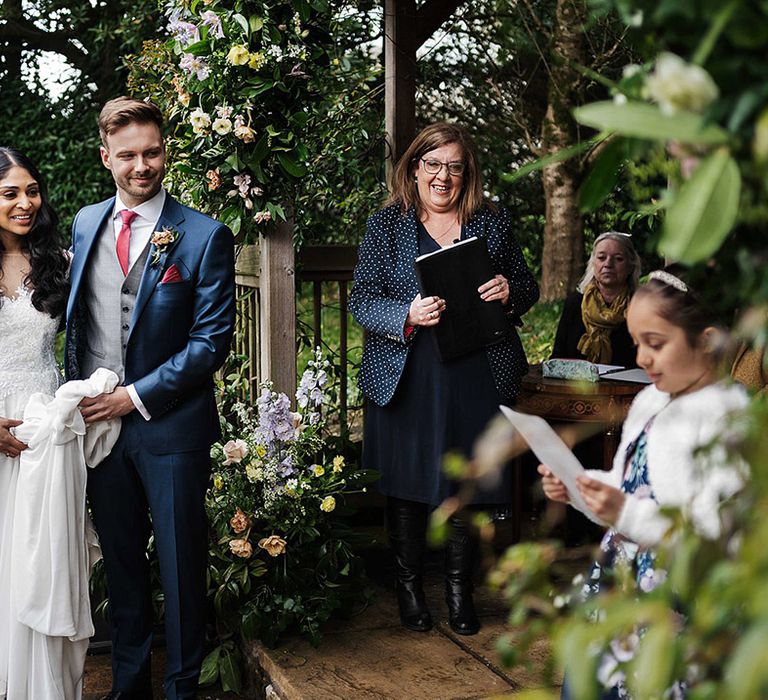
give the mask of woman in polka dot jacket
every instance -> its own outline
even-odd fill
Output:
[[[442,456],[451,449],[469,455],[474,441],[501,404],[513,402],[528,364],[514,325],[538,298],[538,288],[511,233],[512,223],[509,212],[495,208],[484,200],[475,146],[466,131],[454,125],[439,122],[422,130],[394,169],[389,204],[370,218],[355,271],[349,309],[367,332],[359,384],[368,399],[363,450],[364,464],[381,472],[380,489],[387,497],[388,530],[395,557],[398,601],[402,625],[416,631],[428,631],[433,623],[422,591],[422,567],[428,510],[455,492],[455,485],[442,473]],[[511,332],[505,341],[445,363],[439,360],[428,329],[438,324],[446,302],[436,297],[421,298],[414,266],[414,258],[471,236],[486,239],[496,275],[477,290],[483,300],[502,302],[507,311]],[[446,597],[451,628],[459,634],[475,634],[480,626],[474,608],[472,578],[477,547],[464,518],[455,518],[446,550]],[[508,503],[511,484],[504,477],[494,487],[477,492],[474,505]]]

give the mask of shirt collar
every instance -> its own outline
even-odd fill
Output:
[[[166,197],[166,190],[161,186],[160,190],[152,197],[148,200],[135,207],[127,207],[122,201],[118,192],[116,196],[113,214],[113,220],[117,217],[122,210],[129,209],[146,220],[154,223],[158,221],[163,209]]]

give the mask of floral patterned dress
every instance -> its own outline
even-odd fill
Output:
[[[596,561],[591,568],[588,581],[588,596],[599,593],[605,570],[621,565],[633,567],[638,588],[641,592],[648,592],[665,580],[667,572],[654,568],[655,557],[652,551],[633,542],[611,528],[605,534],[600,544],[600,549],[603,554],[602,561]],[[647,436],[653,422],[652,418],[638,436],[628,447],[626,453],[626,466],[621,491],[626,494],[632,494],[638,498],[655,498],[648,474],[647,453]]]
[[[650,592],[667,578],[667,571],[656,568],[654,552],[629,540],[611,527],[606,533],[601,542],[602,561],[594,561],[583,592],[587,598],[599,593],[604,582],[606,571],[621,566],[631,567],[634,572],[638,590],[645,593]],[[603,654],[598,670],[598,679],[605,689],[600,700],[630,700],[631,696],[624,683],[625,675],[619,664],[632,660],[644,631],[639,629],[622,639],[614,639]],[[648,474],[647,447],[647,435],[655,419],[651,418],[638,436],[627,448],[625,462],[626,466],[620,491],[626,494],[631,494],[638,498],[655,498]],[[685,685],[677,681],[668,691],[669,700],[682,700],[685,696]]]

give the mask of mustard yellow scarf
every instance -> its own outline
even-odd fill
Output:
[[[629,295],[628,290],[624,291],[608,306],[602,296],[595,281],[592,281],[584,291],[581,307],[582,318],[586,331],[579,341],[578,350],[590,361],[596,363],[609,363],[612,358],[612,349],[610,341],[610,333],[625,321]]]

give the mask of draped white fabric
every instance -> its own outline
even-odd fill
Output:
[[[28,447],[19,458],[0,465],[0,494],[6,507],[0,518],[0,688],[0,699],[15,700],[76,700],[81,697],[83,665],[89,637],[93,634],[88,585],[91,568],[100,556],[98,542],[86,509],[87,465],[95,465],[109,454],[120,432],[120,419],[86,427],[77,407],[82,398],[113,391],[119,380],[113,372],[100,368],[87,380],[70,382],[60,387],[53,396],[43,393],[32,393],[19,417],[21,395],[4,399],[6,415],[22,418],[23,424],[13,431]]]

